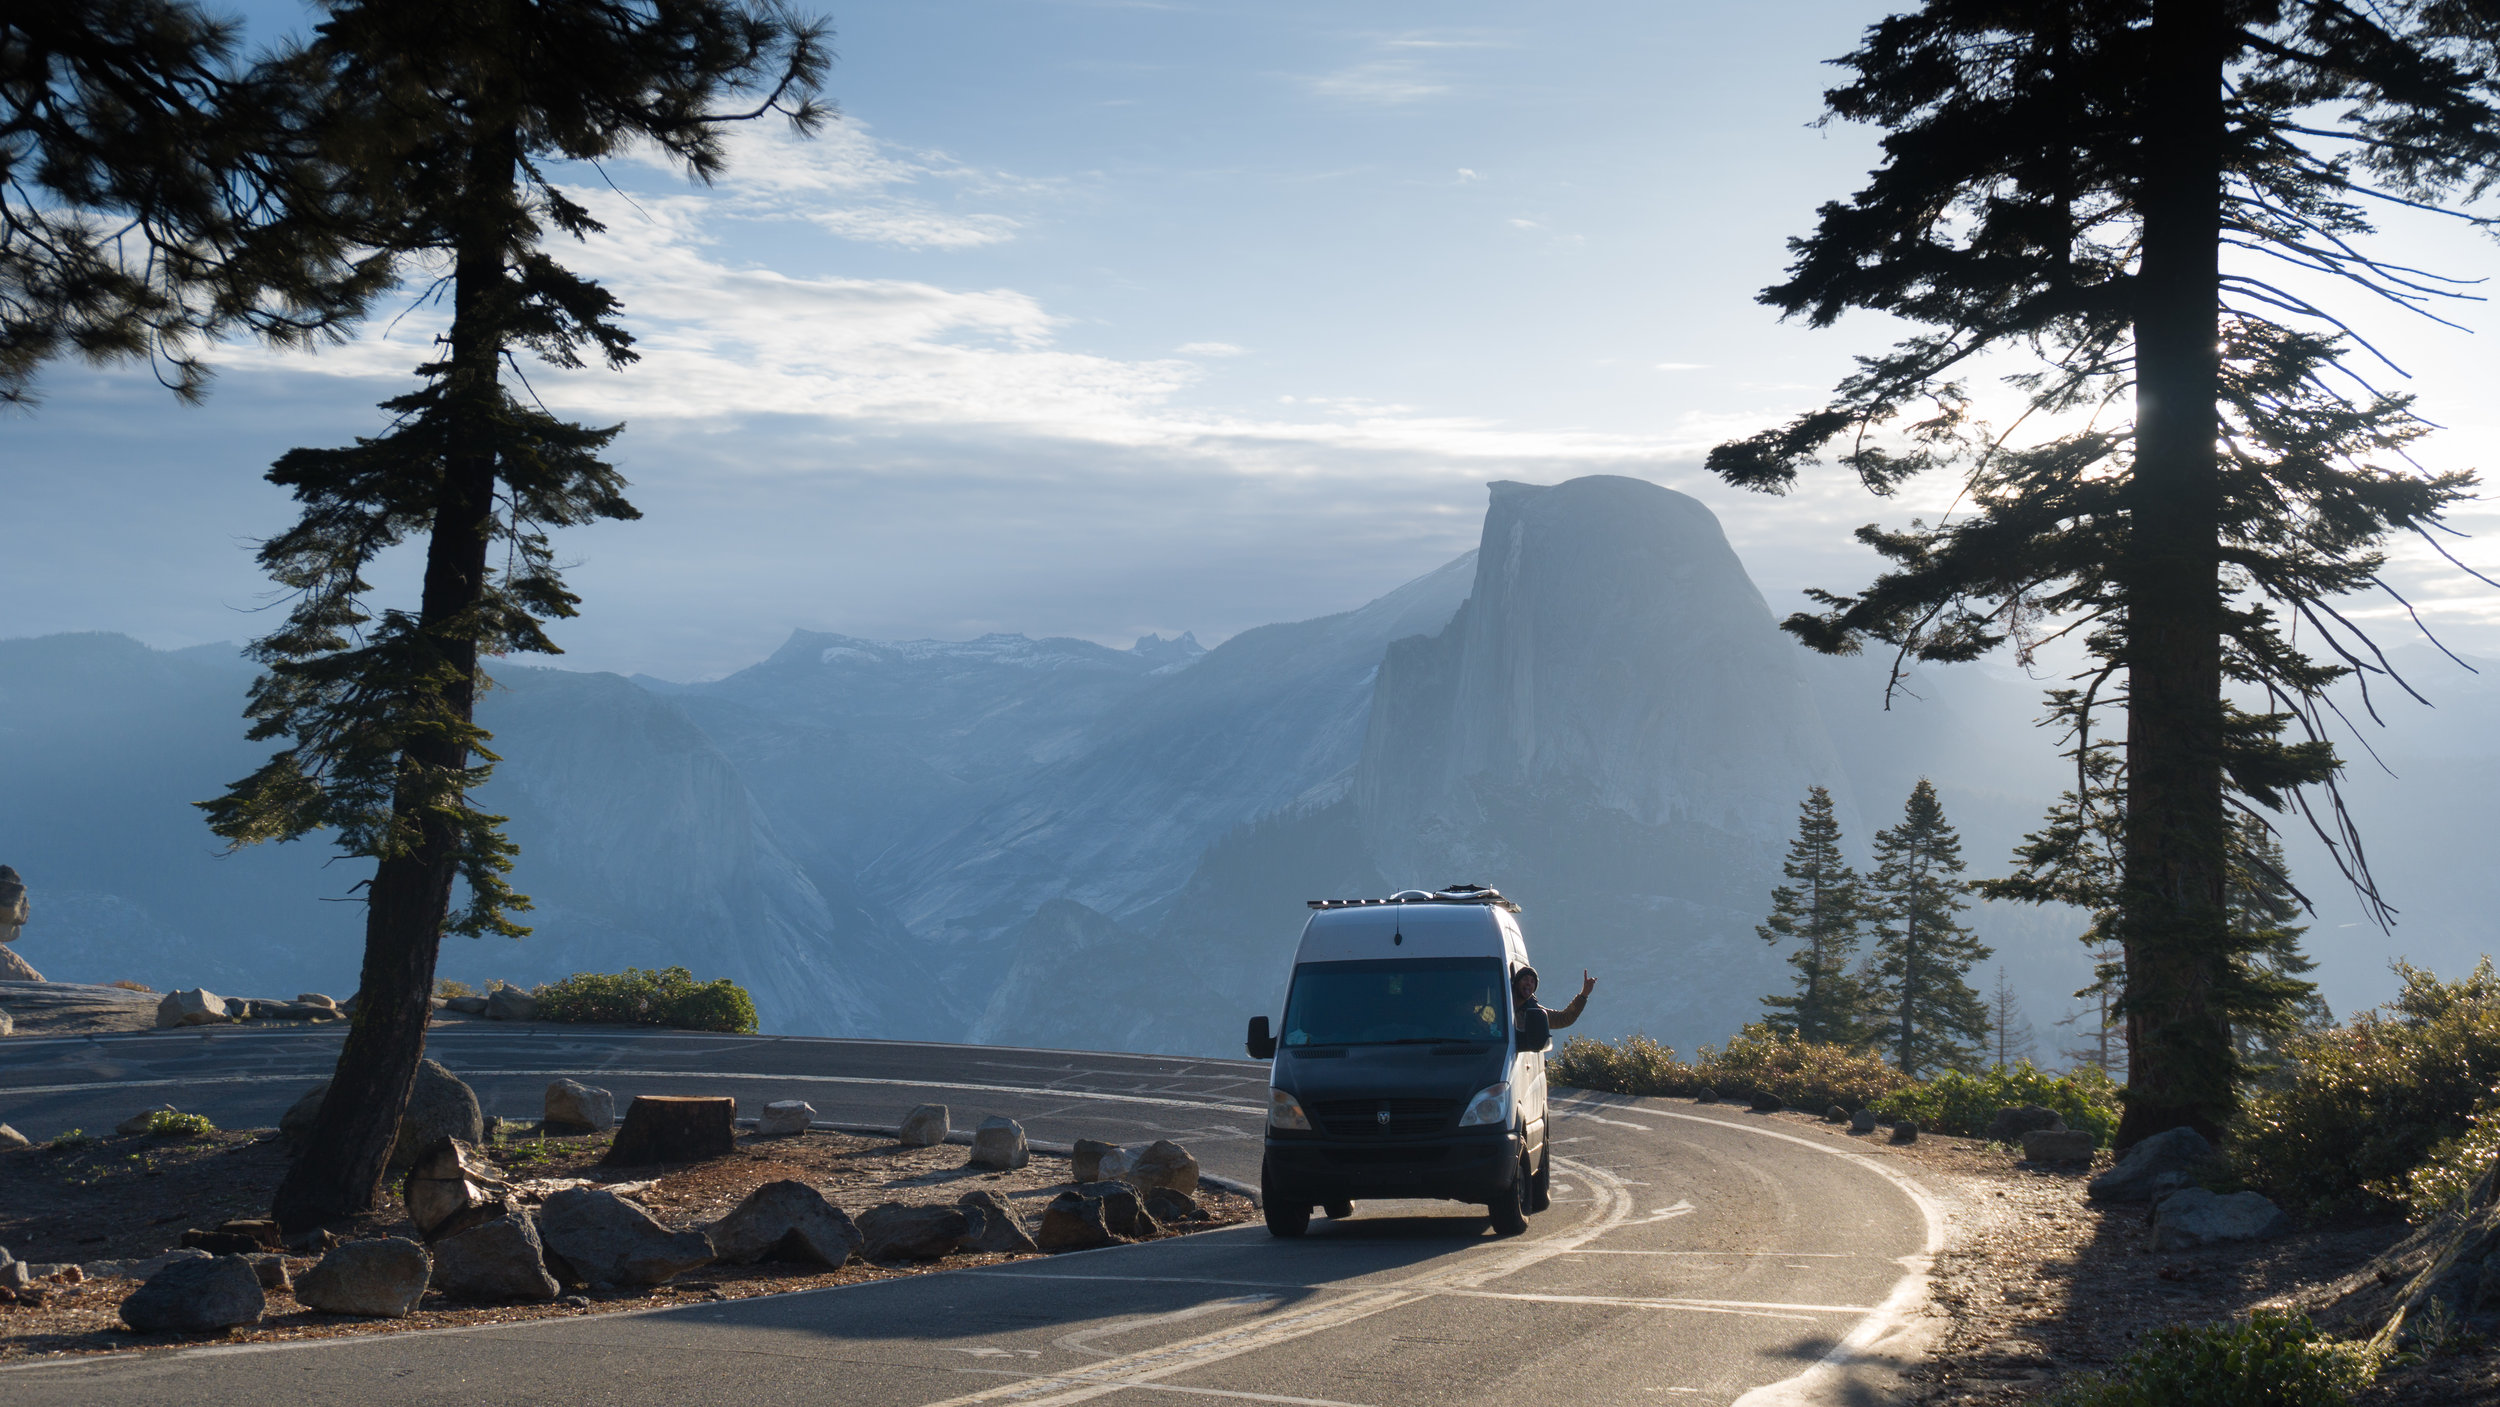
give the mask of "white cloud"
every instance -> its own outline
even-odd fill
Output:
[[[1246,354],[1248,349],[1233,344],[1217,341],[1188,342],[1174,349],[1176,353],[1186,356],[1219,357],[1232,357]]]
[[[1372,105],[1395,106],[1444,95],[1452,89],[1417,61],[1405,59],[1377,59],[1355,64],[1306,81],[1312,92],[1323,97]]]
[[[1707,369],[1709,364],[1703,364],[1676,362],[1662,362],[1655,365],[1654,369],[1663,372],[1676,372],[1703,369]]]
[[[972,199],[1027,198],[1054,188],[1052,184],[969,167],[938,151],[910,151],[874,138],[865,123],[846,120],[830,124],[814,138],[797,137],[780,124],[759,123],[742,127],[731,136],[728,173],[721,187],[708,195],[718,213],[746,220],[803,220],[841,238],[917,249],[962,250],[1013,239],[1021,222],[1003,213],[951,208]],[[659,173],[678,174],[656,148],[643,147],[630,156],[630,163]]]

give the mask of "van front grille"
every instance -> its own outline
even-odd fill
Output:
[[[1350,1165],[1367,1166],[1419,1166],[1442,1161],[1450,1150],[1445,1145],[1385,1146],[1348,1149],[1333,1155],[1337,1161]]]
[[[1321,1101],[1315,1110],[1326,1132],[1336,1137],[1404,1137],[1436,1133],[1448,1127],[1457,1112],[1457,1101],[1445,1099],[1389,1098]],[[1380,1117],[1384,1110],[1389,1115],[1385,1121]]]

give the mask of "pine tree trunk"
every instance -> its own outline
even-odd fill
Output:
[[[2216,1134],[2232,1104],[2229,1034],[2209,1001],[2224,952],[2225,833],[2221,765],[2221,608],[2216,407],[2219,371],[2217,319],[2225,28],[2219,0],[2156,0],[2152,33],[2155,70],[2143,149],[2142,248],[2135,316],[2138,387],[2137,451],[2128,491],[2127,662],[2129,670],[2128,789],[2121,927],[2124,942],[2130,1075],[2119,1146],[2181,1124]]]
[[[308,1144],[276,1192],[273,1215],[289,1233],[356,1215],[376,1205],[398,1127],[424,1053],[437,955],[458,868],[459,834],[404,790],[396,802],[400,818],[416,810],[417,843],[380,861],[369,890],[360,1004]],[[465,724],[473,718],[479,650],[475,614],[483,599],[494,516],[495,430],[505,314],[503,260],[517,159],[517,139],[482,143],[471,159],[466,206],[455,255],[454,314],[444,388],[451,440],[429,541],[418,628],[446,680],[438,704],[443,715]],[[468,767],[470,748],[458,737],[423,740],[407,748],[406,761],[438,774]]]

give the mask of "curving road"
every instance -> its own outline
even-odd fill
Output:
[[[1254,1227],[1002,1266],[683,1309],[283,1346],[219,1348],[27,1364],[0,1372],[0,1395],[13,1404],[165,1401],[259,1407],[269,1402],[826,1403],[904,1407],[1053,1406],[1116,1396],[1145,1401],[1353,1407],[1542,1403],[1768,1404],[1872,1401],[1918,1344],[1926,1259],[1942,1246],[1942,1213],[1894,1163],[1814,1127],[1678,1101],[1572,1095],[1560,1100],[1554,1206],[1516,1240],[1495,1239],[1481,1214],[1446,1202],[1373,1202],[1293,1243]],[[833,1123],[888,1126],[915,1102],[1018,1117],[1037,1140],[1176,1138],[1211,1172],[1255,1182],[1266,1066],[1247,1062],[959,1046],[477,1024],[436,1029],[429,1052],[477,1088],[491,1113],[534,1119],[545,1083],[566,1074],[631,1093],[736,1093],[744,1113],[773,1098],[805,1098]],[[229,1127],[267,1125],[335,1059],[336,1032],[217,1030],[0,1042],[0,1119],[37,1138],[170,1102]]]

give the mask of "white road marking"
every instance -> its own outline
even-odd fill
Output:
[[[1766,1317],[1795,1318],[1817,1314],[1865,1314],[1875,1312],[1872,1306],[1733,1301],[1671,1297],[1640,1297],[1449,1289],[1432,1293],[1457,1297],[1537,1302],[1604,1305],[1638,1308],[1683,1309],[1737,1313],[1757,1313]]]
[[[1944,1210],[1913,1178],[1881,1161],[1847,1148],[1754,1125],[1661,1109],[1642,1109],[1644,1115],[1705,1124],[1784,1142],[1841,1158],[1892,1183],[1921,1213],[1927,1230],[1921,1253],[1901,1258],[1905,1272],[1890,1294],[1822,1358],[1799,1375],[1746,1392],[1731,1407],[1782,1407],[1823,1402],[1835,1396],[1833,1385],[1852,1362],[1872,1356],[1878,1345],[1896,1338],[1895,1354],[1915,1354],[1922,1329],[1917,1311],[1927,1298],[1928,1273],[1945,1240]],[[1557,1101],[1555,1107],[1577,1114],[1579,1109],[1568,1101]]]
[[[1818,1253],[1775,1251],[1730,1251],[1585,1248],[1568,1253],[1574,1255],[1613,1255],[1710,1258],[1729,1257],[1789,1258],[1855,1258],[1853,1253]]]
[[[1296,1404],[1300,1407],[1366,1407],[1366,1404],[1354,1404],[1332,1400],[1261,1393],[1243,1390],[1230,1390],[1173,1385],[1143,1380],[1123,1381],[1111,1383],[1112,1388],[1124,1388],[1285,1404]],[[1036,1384],[1062,1383],[1074,1385],[1079,1379],[1067,1377],[1033,1376],[1026,1381]]]
[[[932,1407],[967,1407],[999,1401],[1030,1403],[1034,1407],[1060,1407],[1119,1391],[1159,1385],[1165,1378],[1346,1326],[1444,1291],[1473,1289],[1572,1250],[1621,1225],[1630,1213],[1630,1201],[1602,1170],[1557,1159],[1577,1175],[1604,1189],[1606,1206],[1573,1232],[1524,1244],[1507,1243],[1502,1254],[1470,1258],[1467,1265],[1443,1268],[1384,1286],[1359,1288],[1337,1298],[1254,1322],[1109,1361],[1088,1372],[1071,1375],[1059,1390],[1038,1393],[1032,1385],[1005,1386],[928,1405]],[[1022,1278],[1060,1278],[1027,1274]]]

